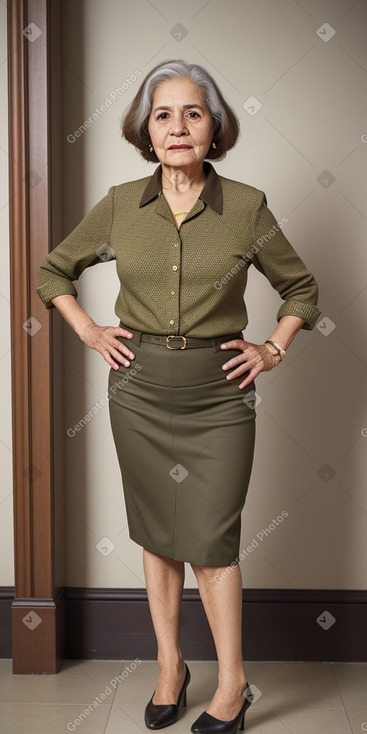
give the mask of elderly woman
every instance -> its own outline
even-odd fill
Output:
[[[318,289],[314,278],[282,232],[282,228],[268,208],[265,193],[251,186],[219,175],[208,160],[221,160],[239,137],[239,122],[211,76],[201,66],[171,59],[158,65],[146,76],[124,116],[122,133],[147,161],[160,162],[153,175],[113,186],[71,233],[40,265],[38,293],[47,307],[56,306],[84,343],[99,352],[109,365],[110,418],[122,477],[130,537],[142,547],[147,591],[158,648],[159,678],[153,695],[145,710],[145,723],[150,730],[166,727],[178,719],[180,706],[185,704],[190,675],[180,647],[180,615],[185,561],[193,568],[215,644],[218,660],[218,686],[206,711],[192,724],[192,732],[235,732],[239,724],[243,729],[245,712],[252,700],[242,661],[241,621],[242,589],[239,556],[241,518],[252,467],[255,433],[254,378],[277,367],[300,328],[312,330],[320,313],[317,307]],[[86,267],[114,258],[121,285],[115,308],[120,326],[100,326],[78,305],[74,283]],[[265,343],[255,344],[242,339],[248,316],[243,296],[251,263],[267,278],[283,300],[276,317],[277,324]],[[221,573],[231,564],[231,573]]]

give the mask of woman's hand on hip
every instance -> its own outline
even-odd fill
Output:
[[[120,341],[117,337],[132,338],[132,333],[120,327],[104,326],[99,326],[93,322],[86,325],[80,334],[81,340],[89,347],[100,353],[104,359],[113,369],[117,370],[121,364],[127,367],[131,366],[129,360],[135,358],[135,354],[129,350],[127,346]]]
[[[229,380],[233,379],[249,371],[248,376],[240,383],[239,388],[242,389],[252,382],[262,371],[269,371],[279,364],[280,358],[278,355],[273,355],[266,345],[260,345],[245,341],[241,339],[236,339],[227,342],[223,342],[220,346],[224,353],[226,349],[240,349],[242,353],[230,359],[221,366],[223,370],[235,368],[225,377]]]

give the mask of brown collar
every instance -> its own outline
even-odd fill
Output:
[[[219,176],[212,165],[209,161],[204,161],[203,165],[207,178],[204,186],[199,196],[207,204],[218,213],[222,215],[223,209],[223,198],[222,185]],[[140,202],[139,207],[143,206],[149,202],[162,191],[161,180],[162,167],[161,163],[156,169],[146,187]]]

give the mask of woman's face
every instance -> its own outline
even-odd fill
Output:
[[[153,148],[160,162],[164,165],[181,169],[194,166],[203,162],[213,140],[214,124],[202,90],[192,80],[185,78],[163,81],[155,90],[148,124],[148,128]]]

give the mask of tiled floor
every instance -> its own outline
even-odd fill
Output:
[[[11,660],[0,660],[0,731],[9,734],[66,734],[74,731],[80,734],[139,734],[147,731],[143,720],[144,709],[153,692],[157,677],[158,667],[156,662],[142,662],[135,667],[131,662],[99,661],[65,661],[58,675],[42,676],[13,675]],[[255,698],[246,715],[245,730],[254,734],[360,734],[367,730],[367,664],[293,663],[252,663],[245,663],[247,677],[255,692]],[[181,710],[180,721],[166,729],[172,734],[190,733],[191,724],[207,706],[216,686],[217,666],[214,662],[188,662],[192,677],[188,690],[188,707]]]

